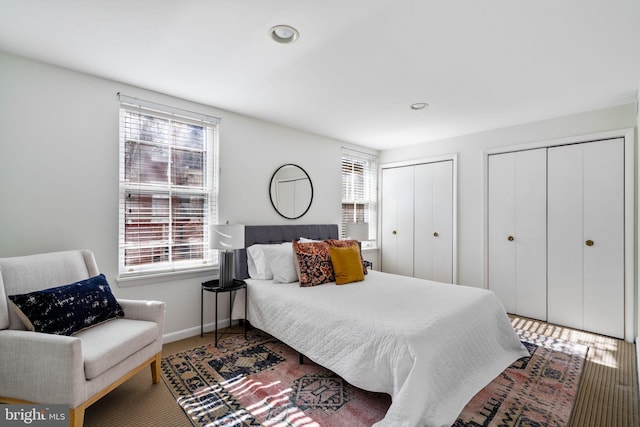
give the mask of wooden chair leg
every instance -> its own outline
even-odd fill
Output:
[[[152,379],[153,384],[156,384],[160,382],[161,374],[161,353],[157,353],[155,357],[155,360],[151,363],[151,367]]]
[[[70,427],[83,427],[85,409],[83,405],[81,405],[75,408],[70,408],[69,413],[69,418],[70,416],[69,423]]]

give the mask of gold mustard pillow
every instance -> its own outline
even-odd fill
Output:
[[[364,280],[364,275],[360,255],[359,247],[357,246],[340,247],[330,246],[331,264],[332,262],[336,285],[340,285]]]
[[[363,259],[362,254],[360,250],[360,246],[357,240],[339,240],[331,239],[325,240],[330,246],[337,247],[346,247],[355,246],[359,249],[360,259],[362,266],[363,270],[363,274],[368,274],[368,272]]]

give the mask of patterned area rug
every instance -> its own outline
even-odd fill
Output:
[[[306,359],[301,366],[297,352],[272,337],[258,330],[253,330],[248,333],[246,342],[241,334],[220,340],[217,350],[212,344],[168,356],[162,360],[163,379],[194,426],[369,426],[383,418],[390,404],[390,397],[385,394],[368,392],[352,386],[338,376]],[[518,331],[531,356],[517,361],[474,397],[466,407],[454,425],[458,427],[502,426],[565,426],[569,421],[588,347],[525,332]]]
[[[553,427],[568,426],[588,350],[586,346],[524,331],[516,330],[521,340],[531,355],[515,362],[475,396],[466,406],[454,426],[459,427]]]

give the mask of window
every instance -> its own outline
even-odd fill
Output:
[[[365,222],[369,224],[369,242],[363,243],[363,247],[375,247],[377,224],[377,156],[343,148],[342,153],[342,218],[341,237],[346,238],[346,222]]]
[[[209,268],[217,263],[213,251],[209,249],[209,225],[216,223],[217,177],[217,127],[219,119],[175,109],[120,95],[120,193],[119,226],[119,273],[121,277]]]

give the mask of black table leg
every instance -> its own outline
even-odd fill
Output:
[[[248,291],[248,287],[246,287],[245,290],[245,302],[244,307],[245,311],[244,316],[244,335],[245,341],[247,338],[247,322],[248,324],[247,315],[247,307]]]
[[[218,307],[218,294],[216,291],[215,296],[215,344],[216,348],[218,344],[218,315],[217,311]]]
[[[232,295],[235,293],[237,293],[237,291],[233,292],[229,292],[229,321],[228,328],[232,328],[231,327],[232,325]],[[230,329],[226,329],[228,330]]]

